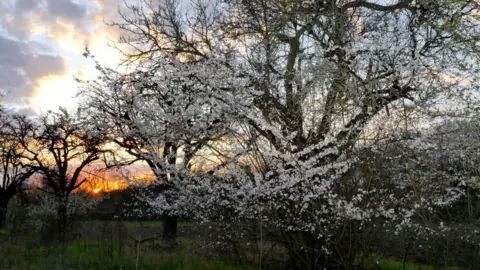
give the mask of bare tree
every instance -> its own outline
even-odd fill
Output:
[[[1,166],[0,170],[1,174],[0,191],[0,228],[5,226],[8,204],[13,197],[24,190],[24,183],[35,173],[34,169],[26,165],[22,157],[23,150],[18,139],[11,135],[15,133],[19,133],[18,128],[24,128],[14,125],[14,119],[22,116],[11,116],[5,114],[1,116],[1,123],[0,132],[1,136],[0,141],[0,162]]]
[[[40,117],[37,123],[22,117],[16,117],[16,125],[21,128],[15,135],[22,149],[21,157],[26,163],[28,167],[38,172],[43,178],[45,182],[45,186],[41,187],[40,189],[55,197],[57,210],[57,228],[60,233],[64,234],[67,224],[67,207],[69,196],[73,192],[86,182],[86,178],[81,179],[81,172],[90,164],[101,159],[107,151],[102,149],[103,137],[100,133],[96,133],[95,130],[89,130],[89,126],[83,124],[80,120],[73,117],[63,109],[56,113],[50,112],[44,116]]]

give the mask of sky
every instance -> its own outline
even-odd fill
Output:
[[[4,96],[2,102],[20,113],[32,115],[56,109],[60,106],[71,108],[75,106],[76,102],[74,98],[78,85],[73,78],[90,79],[94,78],[96,74],[93,61],[82,56],[87,45],[100,63],[114,66],[119,60],[119,53],[108,44],[113,40],[117,40],[119,34],[115,28],[108,26],[103,22],[109,22],[116,19],[119,5],[119,0],[0,0],[0,91]]]
[[[118,9],[124,0],[0,0],[0,91],[3,95],[2,103],[23,114],[32,115],[44,113],[49,110],[56,110],[60,106],[72,109],[78,101],[74,98],[79,84],[72,78],[93,79],[97,75],[93,61],[82,56],[87,45],[100,63],[111,67],[118,64],[120,57],[117,51],[107,45],[119,37],[118,30],[104,23],[118,19]],[[127,2],[138,4],[139,0],[127,0]],[[387,0],[378,0],[382,2]]]

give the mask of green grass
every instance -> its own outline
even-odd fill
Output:
[[[50,270],[61,269],[100,269],[98,270],[120,269],[124,270],[131,269],[137,269],[137,263],[138,261],[138,269],[153,270],[157,269],[174,270],[202,270],[206,269],[219,270],[253,270],[254,266],[244,265],[233,265],[218,261],[214,261],[193,256],[181,251],[171,253],[159,250],[154,252],[146,250],[140,250],[137,258],[136,249],[132,247],[126,247],[120,256],[118,253],[118,248],[109,246],[105,243],[94,241],[76,241],[66,244],[60,244],[49,246],[32,246],[28,247],[24,244],[17,244],[3,243],[0,247],[0,269],[46,269]]]
[[[149,270],[252,270],[257,268],[251,265],[238,265],[230,264],[220,261],[210,260],[193,255],[187,250],[180,248],[173,252],[169,252],[162,250],[153,250],[147,245],[140,246],[137,261],[137,248],[131,245],[123,245],[123,250],[119,252],[119,247],[108,243],[108,241],[80,240],[62,244],[57,244],[48,246],[36,245],[27,245],[25,241],[14,243],[4,241],[0,242],[0,269],[22,270],[37,269],[55,270],[59,269],[116,270],[140,269]],[[434,270],[433,266],[419,264],[407,261],[404,269],[402,261],[391,259],[381,259],[377,262],[370,261],[364,265],[364,269],[387,270]],[[441,268],[447,270],[462,270],[462,268],[453,267]],[[187,244],[180,240],[182,246]]]
[[[138,250],[131,238],[126,237],[121,240],[108,240],[108,236],[105,240],[98,241],[93,238],[86,238],[62,244],[46,245],[39,244],[38,235],[32,234],[26,234],[9,238],[7,232],[0,230],[0,269],[22,270],[37,269],[55,270],[60,269],[91,269],[108,270],[112,269],[125,270],[131,269],[160,270],[249,270],[258,269],[254,266],[230,264],[219,260],[207,259],[201,256],[202,245],[193,237],[181,237],[177,238],[179,246],[173,251],[169,251],[159,248],[158,242],[146,242],[141,244]],[[378,262],[368,258],[364,265],[364,269],[369,270],[435,270],[433,266],[419,264],[407,261],[404,269],[402,260],[380,259]],[[162,228],[161,221],[122,221],[122,225],[135,231],[139,228]],[[195,226],[193,224],[184,222],[180,222],[179,227]],[[462,268],[454,267],[446,267],[445,270],[462,270]]]
[[[410,261],[405,262],[405,269],[403,266],[403,261],[396,260],[392,259],[382,259],[377,262],[371,262],[366,264],[365,267],[367,269],[393,270],[432,270],[436,269],[433,266],[415,263]],[[464,270],[464,269],[457,267],[445,267],[444,270]]]

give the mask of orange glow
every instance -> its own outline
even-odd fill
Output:
[[[148,169],[138,169],[134,170],[132,169],[128,170],[128,177],[122,174],[115,170],[104,170],[98,171],[98,168],[94,168],[94,166],[91,166],[88,171],[82,173],[81,179],[88,179],[85,183],[79,187],[78,191],[86,192],[95,195],[106,193],[118,190],[122,190],[126,189],[131,185],[142,183],[152,183],[154,179],[153,173],[150,173]]]

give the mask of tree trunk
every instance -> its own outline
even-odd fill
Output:
[[[67,224],[67,199],[65,198],[59,198],[59,204],[57,210],[57,231],[61,237],[62,236],[63,236],[66,230]]]
[[[326,259],[326,255],[322,249],[323,242],[312,235],[300,232],[284,232],[284,239],[287,250],[287,261],[285,267],[286,270],[310,270],[331,269],[336,267],[330,267]]]
[[[9,199],[5,198],[0,198],[0,229],[2,229],[4,228],[6,224],[7,210]]]
[[[167,246],[167,247],[172,248],[175,246],[176,242],[178,219],[177,217],[165,216],[163,220],[163,233],[162,237],[164,242]]]

